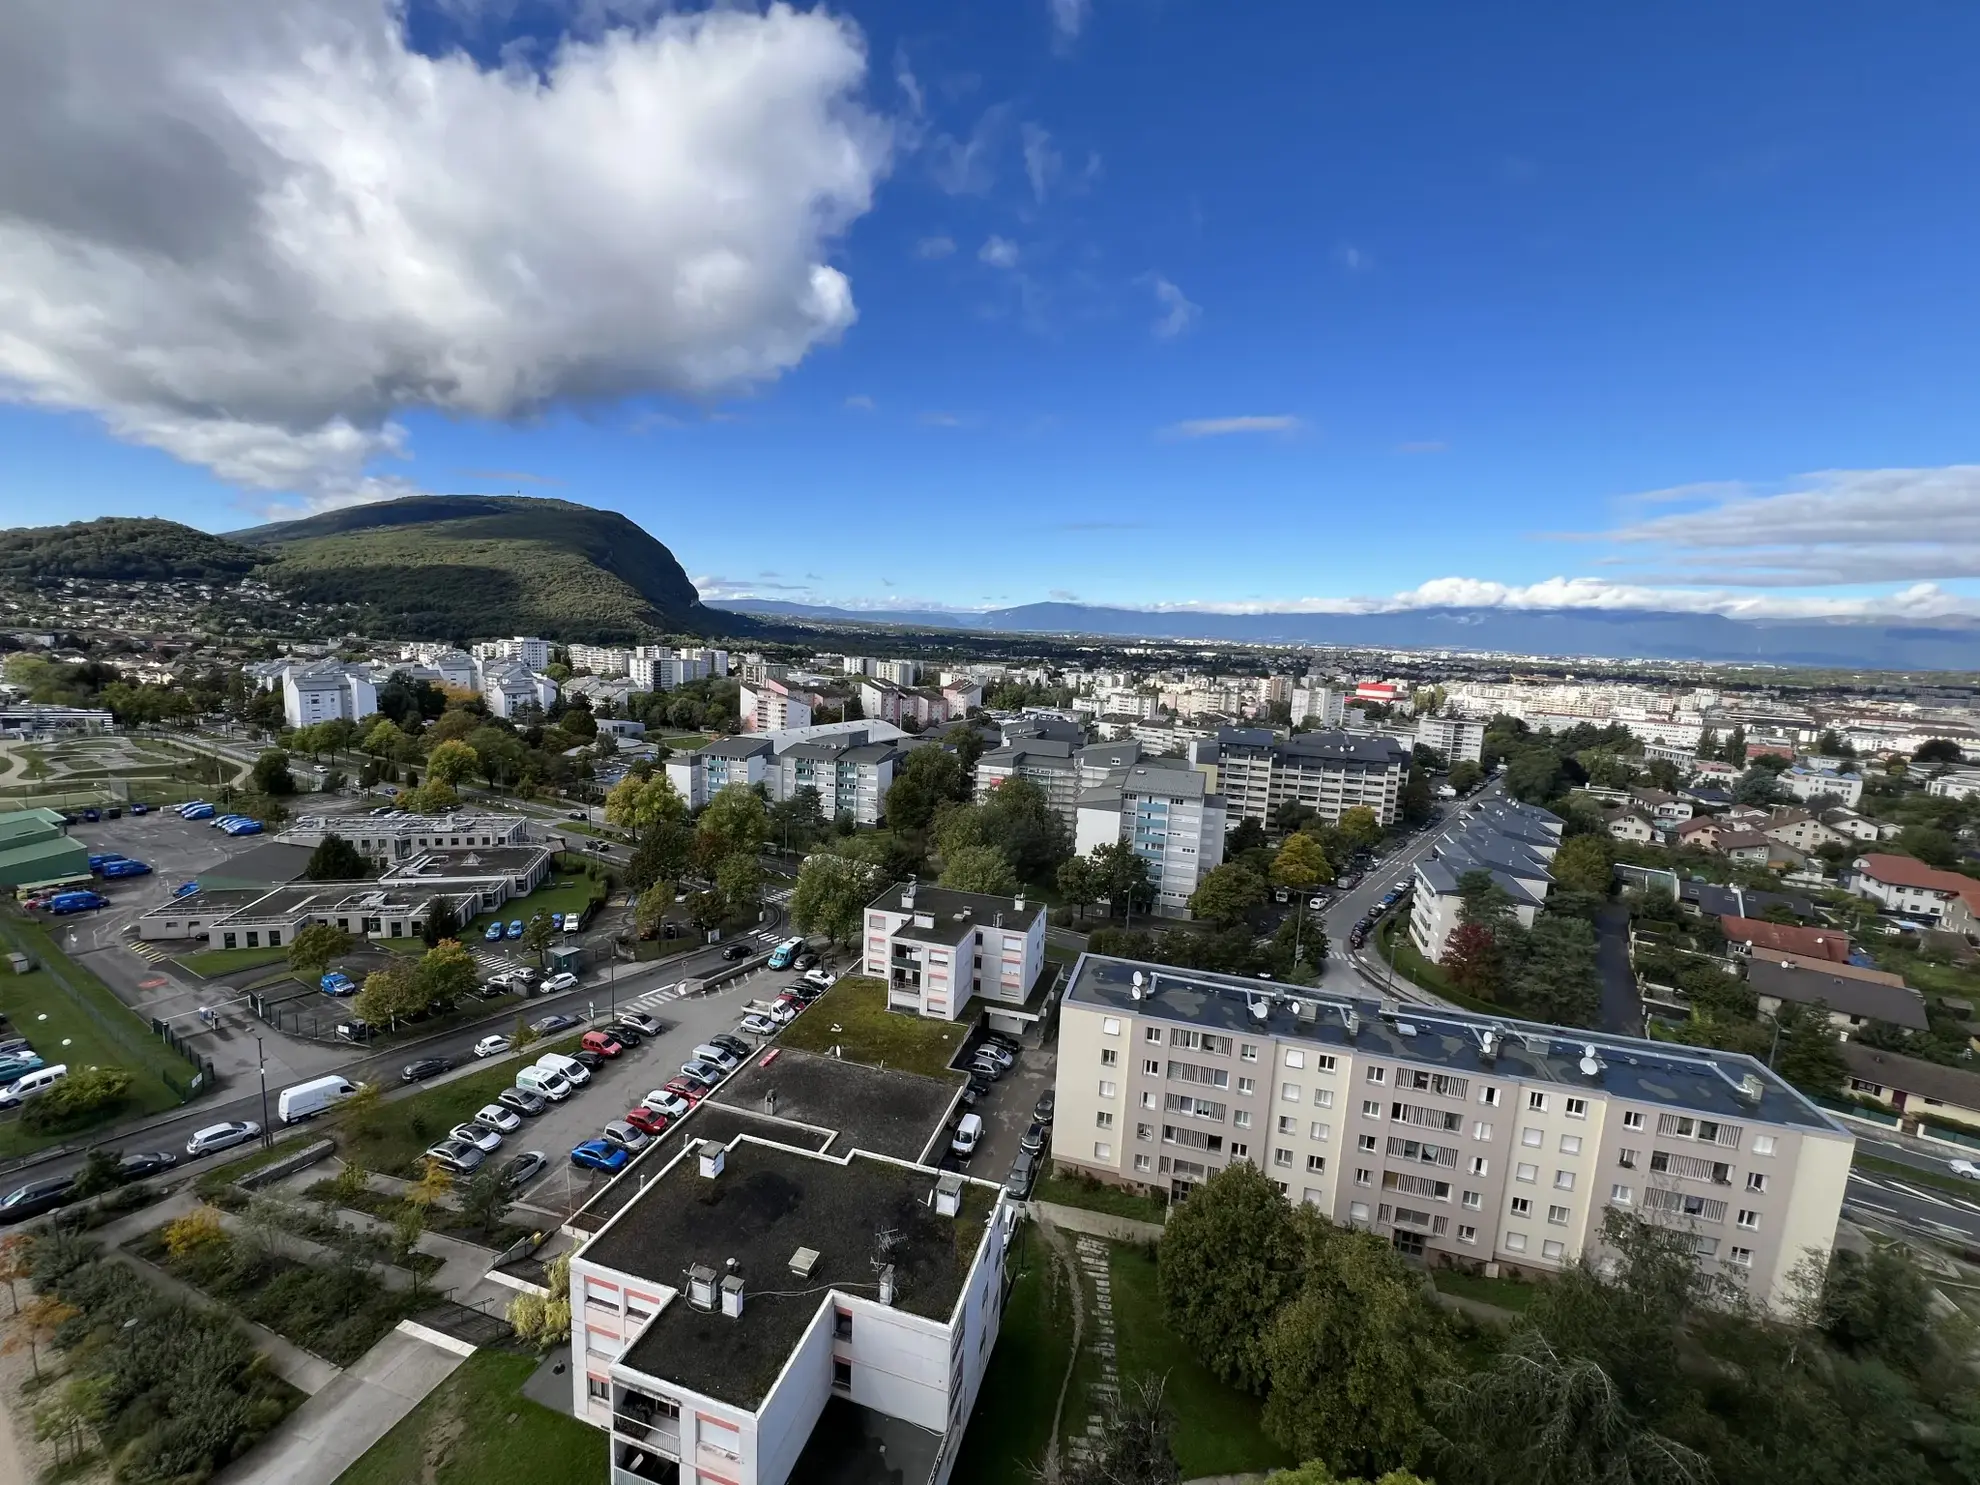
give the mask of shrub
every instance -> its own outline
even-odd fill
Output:
[[[24,1128],[38,1132],[57,1132],[77,1129],[100,1122],[114,1114],[127,1100],[133,1081],[131,1072],[120,1068],[87,1068],[70,1074],[24,1105],[21,1121]]]
[[[212,1207],[202,1206],[166,1225],[161,1233],[166,1252],[175,1260],[186,1260],[227,1240],[219,1212]]]

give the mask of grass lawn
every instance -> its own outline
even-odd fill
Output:
[[[522,1397],[519,1389],[538,1364],[534,1357],[483,1348],[463,1362],[454,1373],[339,1477],[338,1485],[400,1485],[417,1480],[425,1485],[595,1485],[609,1473],[607,1436],[592,1427]]]
[[[1069,1360],[1072,1325],[1070,1295],[1050,1280],[1051,1269],[1035,1231],[1027,1235],[1027,1266],[1017,1275],[1006,1301],[998,1341],[961,1446],[951,1485],[1032,1485],[1028,1467],[1042,1456],[1061,1380]],[[1069,1400],[1069,1410],[1085,1417]]]
[[[937,1021],[888,1011],[883,981],[861,976],[846,976],[780,1033],[780,1044],[823,1054],[836,1044],[848,1060],[937,1077],[950,1076],[948,1064],[966,1040],[964,1024]]]
[[[464,943],[479,942],[489,922],[519,920],[526,924],[535,914],[574,912],[584,909],[591,900],[593,889],[597,884],[583,875],[556,874],[526,897],[509,901],[499,911],[477,915],[460,935]]]
[[[381,1103],[373,1121],[361,1131],[341,1122],[336,1133],[342,1157],[371,1170],[406,1177],[416,1175],[415,1165],[423,1151],[513,1083],[517,1073],[548,1051],[568,1053],[579,1047],[579,1036],[566,1036],[532,1044],[524,1055],[495,1059],[470,1074],[409,1097]]]
[[[1167,1326],[1157,1292],[1157,1263],[1140,1246],[1114,1245],[1110,1265],[1118,1369],[1123,1385],[1136,1376],[1167,1374],[1165,1400],[1177,1419],[1170,1439],[1184,1479],[1287,1467],[1296,1461],[1263,1434],[1260,1425],[1261,1401],[1221,1383]]]
[[[23,976],[0,974],[0,1009],[9,1017],[17,1034],[28,1038],[45,1061],[82,1067],[115,1065],[136,1074],[127,1100],[109,1114],[107,1122],[174,1109],[182,1101],[167,1076],[186,1088],[197,1070],[158,1039],[99,979],[64,956],[41,925],[0,917],[0,947],[30,953],[38,967]],[[75,1131],[58,1134],[27,1131],[15,1114],[0,1123],[0,1159],[19,1156],[74,1137]]]
[[[203,978],[211,979],[250,969],[287,963],[287,947],[261,947],[201,951],[177,957],[175,961],[190,972]]]
[[[1160,1224],[1166,1220],[1166,1205],[1158,1198],[1138,1195],[1123,1188],[1097,1182],[1090,1184],[1075,1178],[1053,1174],[1042,1179],[1034,1189],[1033,1200],[1084,1209],[1116,1216]]]
[[[1852,1165],[1869,1172],[1906,1181],[1912,1184],[1945,1191],[1971,1200],[1980,1194],[1980,1183],[1953,1175],[1949,1171],[1931,1171],[1859,1152],[1853,1156]]]
[[[1539,1291],[1538,1284],[1503,1278],[1492,1279],[1454,1269],[1438,1268],[1430,1273],[1438,1292],[1497,1306],[1508,1311],[1525,1312]]]
[[[1461,1007],[1486,1014],[1505,1014],[1504,1008],[1470,995],[1453,987],[1441,967],[1423,958],[1408,935],[1405,916],[1393,916],[1377,930],[1378,958],[1391,960],[1399,976]]]

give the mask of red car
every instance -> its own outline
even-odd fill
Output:
[[[788,991],[777,997],[777,1004],[788,1006],[794,1014],[801,1012],[807,1008],[808,1003],[800,997]]]
[[[627,1112],[623,1117],[625,1122],[651,1137],[656,1137],[662,1134],[668,1126],[670,1120],[663,1114],[641,1105]]]
[[[699,1083],[684,1076],[677,1076],[663,1085],[665,1091],[675,1094],[693,1104],[700,1102],[706,1095],[709,1090]]]
[[[624,1050],[624,1045],[619,1039],[603,1031],[591,1031],[584,1034],[581,1040],[582,1048],[608,1058],[617,1058]]]

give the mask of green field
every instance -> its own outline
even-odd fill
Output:
[[[837,1045],[844,1059],[936,1077],[954,1077],[947,1067],[966,1039],[966,1026],[891,1012],[886,1007],[886,989],[879,979],[847,975],[780,1033],[780,1044],[822,1054]]]
[[[1070,1356],[1072,1321],[1070,1297],[1052,1277],[1054,1270],[1035,1230],[1025,1235],[1029,1261],[1016,1277],[1006,1301],[997,1344],[966,1430],[951,1485],[1032,1485],[1030,1466],[1042,1456],[1059,1390]]]
[[[536,914],[575,912],[586,908],[598,883],[582,875],[558,874],[551,877],[526,897],[510,901],[494,912],[477,915],[460,934],[464,943],[479,942],[490,922],[520,920],[526,924]]]
[[[1053,1174],[1042,1179],[1034,1190],[1032,1200],[1078,1208],[1160,1225],[1165,1222],[1167,1213],[1166,1203],[1159,1198],[1139,1195],[1122,1187],[1096,1182],[1091,1185],[1077,1179]]]
[[[1525,1312],[1539,1291],[1539,1285],[1505,1278],[1493,1279],[1455,1269],[1442,1268],[1432,1271],[1431,1277],[1437,1290],[1442,1293],[1492,1305],[1514,1312]]]

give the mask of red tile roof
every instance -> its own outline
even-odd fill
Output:
[[[1756,952],[1779,951],[1837,963],[1847,962],[1851,944],[1847,934],[1831,928],[1779,924],[1764,920],[1726,915],[1720,920],[1728,942],[1750,944]]]
[[[1859,858],[1858,869],[1875,880],[1888,884],[1940,891],[1955,895],[1963,895],[1980,883],[1966,876],[1933,868],[1912,857],[1883,853],[1875,853]]]

